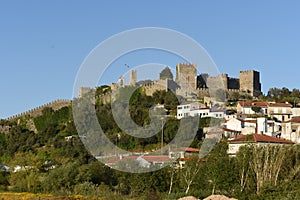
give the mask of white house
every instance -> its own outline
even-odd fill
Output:
[[[198,117],[202,118],[205,117],[224,118],[225,116],[225,111],[223,110],[218,110],[211,108],[206,107],[200,103],[194,102],[193,103],[185,104],[177,106],[177,119],[180,119],[186,117]]]
[[[140,166],[148,168],[151,166],[157,166],[161,167],[171,162],[174,162],[174,159],[171,159],[169,156],[165,155],[160,155],[150,156],[146,155],[144,156],[139,156],[136,160],[138,161]]]
[[[292,109],[292,115],[293,119],[295,117],[300,117],[300,107],[295,107],[293,108]]]
[[[256,133],[256,120],[248,120],[236,118],[232,118],[224,123],[224,128],[239,132],[241,132],[243,134],[251,134]]]
[[[300,117],[295,117],[288,121],[284,122],[282,122],[282,130],[281,137],[292,141],[296,143],[300,143]]]
[[[295,144],[291,141],[279,138],[266,135],[262,134],[252,134],[250,135],[240,135],[234,139],[228,140],[228,154],[232,156],[235,156],[238,151],[239,151],[240,147],[247,145],[255,145],[259,146],[272,145],[290,145]]]
[[[251,102],[239,101],[237,105],[237,111],[238,113],[247,114],[258,114],[252,109],[255,107],[261,108],[260,109],[259,114],[267,114],[268,107],[269,103],[267,102]]]
[[[226,115],[224,110],[218,110],[210,109],[208,116],[208,117],[221,118],[225,118]]]
[[[288,103],[270,103],[268,107],[268,116],[277,118],[280,121],[287,121],[291,119],[292,117],[292,105]]]
[[[257,133],[261,134],[270,135],[270,136],[275,132],[279,130],[281,128],[273,121],[268,121],[266,118],[263,117],[259,118],[252,118],[248,119],[232,118],[228,120],[224,123],[224,132],[227,137],[235,136],[240,133],[241,134],[246,134],[244,135]]]

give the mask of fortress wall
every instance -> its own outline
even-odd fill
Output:
[[[240,84],[240,80],[237,78],[228,78],[228,89],[235,89],[239,90]]]
[[[150,84],[148,84],[144,86],[146,93],[147,96],[152,96],[155,91],[158,90],[163,90],[167,91],[168,89],[168,85],[167,80],[158,80],[154,82],[153,82]]]
[[[58,110],[62,108],[62,107],[69,106],[71,102],[70,100],[60,99],[45,104],[41,106],[39,106],[33,109],[31,109],[22,113],[17,114],[8,118],[7,119],[7,120],[11,120],[15,119],[28,115],[32,117],[36,117],[41,115],[42,114],[42,110],[46,107],[50,107],[54,110]]]
[[[209,89],[207,88],[198,88],[196,91],[197,97],[200,98],[208,97],[209,95]]]

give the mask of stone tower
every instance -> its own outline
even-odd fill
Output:
[[[83,97],[83,96],[93,90],[89,87],[80,87],[78,92],[78,96],[79,98]]]
[[[176,67],[176,80],[177,84],[181,87],[182,90],[185,90],[190,92],[194,92],[195,89],[196,91],[197,85],[197,68],[195,64],[191,64],[179,63]]]
[[[130,73],[130,80],[129,84],[133,86],[137,85],[136,84],[137,78],[137,74],[136,70],[131,70]]]
[[[125,80],[123,76],[121,76],[118,81],[120,87],[124,87],[125,85]]]
[[[250,95],[253,96],[259,96],[261,93],[260,73],[254,70],[247,70],[245,71],[240,71],[239,75],[240,81],[240,90],[241,92],[245,92]]]

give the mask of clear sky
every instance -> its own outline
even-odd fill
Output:
[[[73,85],[77,71],[85,58],[92,49],[102,41],[115,34],[129,29],[143,27],[161,27],[173,29],[192,37],[206,49],[222,73],[227,73],[233,77],[238,77],[239,70],[252,69],[260,71],[263,90],[265,92],[272,87],[300,88],[299,80],[300,64],[300,1],[259,1],[220,1],[211,0],[207,1],[133,1],[62,1],[58,0],[40,1],[25,0],[27,1],[1,0],[0,5],[0,59],[1,75],[0,118],[4,118],[30,109],[56,99],[72,99]],[[158,61],[174,67],[178,60],[169,55],[162,59],[163,56],[153,56],[138,56],[135,61],[129,58],[128,63],[132,66],[139,64]]]

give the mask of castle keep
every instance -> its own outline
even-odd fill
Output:
[[[187,88],[196,89],[197,87],[197,69],[195,64],[191,64],[179,63],[176,67],[176,80],[175,80],[179,86],[180,84],[181,89],[189,89]]]
[[[239,75],[240,77],[240,91],[244,91],[245,92],[250,93],[251,96],[259,96],[261,93],[261,89],[260,76],[259,72],[253,70],[249,70],[247,71],[240,71]]]

